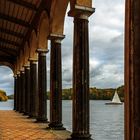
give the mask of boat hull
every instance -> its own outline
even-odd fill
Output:
[[[115,103],[112,102],[108,103],[104,103],[107,105],[122,105],[124,103]]]

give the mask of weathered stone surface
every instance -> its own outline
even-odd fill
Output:
[[[61,55],[61,41],[64,37],[65,36],[60,36],[52,35],[51,37],[50,35],[51,41],[51,58],[50,75],[50,122],[49,127],[53,129],[61,130],[66,128],[63,128],[62,119],[62,72]]]

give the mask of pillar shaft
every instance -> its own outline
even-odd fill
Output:
[[[125,140],[139,140],[140,138],[140,85],[139,87],[140,79],[140,34],[140,9],[139,4],[140,6],[140,1],[138,0],[127,0],[126,3],[126,12],[125,37],[125,93],[128,93],[126,94],[125,95]]]
[[[38,100],[37,95],[37,61],[35,60],[30,60],[30,110],[31,108],[30,113],[30,117],[34,117],[34,119],[37,115],[37,98]]]
[[[20,76],[21,75],[17,74],[17,92],[16,90],[17,94],[17,97],[16,95],[17,99],[16,98],[17,102],[17,106],[16,111],[19,111],[19,95],[20,97],[19,93],[20,95],[19,90],[19,85],[20,81],[19,80]]]
[[[73,121],[72,136],[71,134],[72,139],[80,140],[84,139],[89,140],[91,136],[89,130],[89,86],[89,45],[88,26],[88,12],[87,14],[85,10],[82,15],[82,12],[77,14],[79,14],[74,17],[74,37],[73,56]],[[90,15],[93,11],[92,7],[89,12],[90,12]]]
[[[25,72],[23,71],[21,71],[21,84],[22,82],[21,86],[21,90],[22,98],[21,97],[22,102],[21,107],[22,105],[22,113],[25,113]]]
[[[74,21],[74,48],[73,71],[73,137],[75,135],[79,137],[90,137],[89,132],[89,57],[88,38],[88,22],[87,20],[75,18]]]
[[[25,113],[28,114],[29,114],[30,110],[30,67],[29,66],[25,66]]]
[[[21,87],[22,84],[21,79],[21,74],[19,74],[18,77],[19,77],[18,84],[18,91],[19,95],[18,99],[19,103],[19,111],[20,113],[22,109],[21,104],[22,106],[22,99],[21,101],[22,97],[21,90],[22,92]]]
[[[63,36],[57,36],[54,35],[50,36],[51,40],[51,56],[50,73],[50,122],[49,127],[53,129],[65,129],[61,126],[63,126],[62,121],[62,73],[61,56],[61,40],[65,37]]]
[[[19,86],[20,90],[20,113],[23,113],[23,79],[22,70],[20,73],[20,88]]]
[[[47,91],[46,84],[47,86],[46,81],[47,81],[46,76],[46,52],[48,51],[44,50],[44,51],[40,49],[37,50],[38,54],[38,95],[39,99],[38,104],[38,112],[37,121],[40,122],[47,122]]]
[[[14,75],[14,110],[17,110],[17,75]]]
[[[132,129],[133,127],[132,118],[133,118],[132,114],[133,116],[132,107],[133,109],[132,104],[133,106],[132,101],[133,101],[132,95],[132,91],[133,87],[132,89],[133,83],[132,85],[133,79],[129,76],[134,74],[132,74],[132,67],[130,62],[132,61],[133,63],[133,59],[131,47],[130,45],[132,44],[131,34],[131,30],[128,29],[131,28],[131,11],[130,13],[131,9],[131,5],[130,0],[128,0],[126,1],[125,12],[125,93],[128,93],[126,94],[125,95],[125,105],[124,103],[125,107],[125,140],[132,140],[133,138],[134,129]]]

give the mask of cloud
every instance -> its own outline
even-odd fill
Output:
[[[11,69],[7,67],[3,66],[0,66],[0,89],[1,89],[5,90],[8,95],[11,94],[15,93],[13,92],[14,82],[13,74]]]
[[[90,36],[89,40],[90,48],[89,47],[90,53],[90,86],[105,87],[115,87],[124,84],[124,36],[124,1],[120,0],[116,1],[108,0],[105,3],[101,0],[94,0],[93,5],[96,9],[96,11],[89,19],[89,36]],[[63,83],[67,83],[67,84],[71,85],[72,77],[72,62],[69,60],[72,60],[73,54],[72,56],[73,48],[73,23],[71,19],[70,21],[70,17],[67,17],[66,20],[65,29],[65,33],[66,37],[64,40],[62,53],[63,67],[64,67],[63,72]]]
[[[89,18],[89,40],[90,62],[90,86],[95,86],[100,88],[115,87],[124,84],[124,9],[124,5],[125,1],[123,0],[119,0],[115,1],[111,0],[106,0],[104,3],[103,0],[94,0],[93,5],[96,9],[95,13]],[[73,18],[66,15],[64,31],[65,39],[63,39],[62,44],[62,84],[63,88],[68,88],[72,86],[72,80],[73,48]],[[4,89],[6,90],[8,94],[13,93],[13,82],[12,71],[8,68],[4,67],[0,67],[0,88]],[[50,51],[47,55],[47,88],[50,89]],[[51,52],[50,47],[50,42],[48,42],[49,49]]]
[[[124,39],[124,31],[123,33],[124,27],[124,1],[120,0],[116,1],[108,0],[104,3],[100,0],[94,0],[93,4],[96,8],[96,12],[89,18],[89,31],[90,39],[89,37],[90,51],[90,86],[105,87],[115,87],[124,83],[123,76],[124,70],[124,43],[123,45]],[[73,59],[73,27],[74,23],[73,22],[73,18],[71,17],[66,16],[65,22],[64,35],[66,35],[64,40],[62,42],[62,82],[63,88],[70,87],[72,86],[72,75],[73,67],[72,69]],[[48,81],[48,90],[49,88],[49,79]],[[49,73],[48,71],[48,75],[49,77]],[[49,70],[49,65],[48,68]]]

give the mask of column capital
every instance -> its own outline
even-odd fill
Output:
[[[87,18],[95,12],[95,8],[87,7],[85,6],[75,5],[73,9],[72,9],[68,12],[68,16],[79,18],[84,19],[89,19]]]
[[[57,43],[61,43],[61,42],[65,37],[65,35],[55,34],[51,33],[48,37],[49,40],[53,40]]]
[[[24,75],[24,69],[22,69],[21,68],[20,73],[23,73]]]
[[[30,69],[30,65],[26,64],[24,66],[25,69]]]
[[[40,48],[36,50],[37,53],[41,53],[45,54],[49,52],[49,50],[47,49],[42,49]]]
[[[35,58],[31,58],[31,57],[28,59],[30,62],[37,63],[38,60]]]
[[[17,76],[20,76],[20,71],[18,71],[17,74]]]
[[[12,76],[16,79],[17,78],[17,74],[15,74]]]

